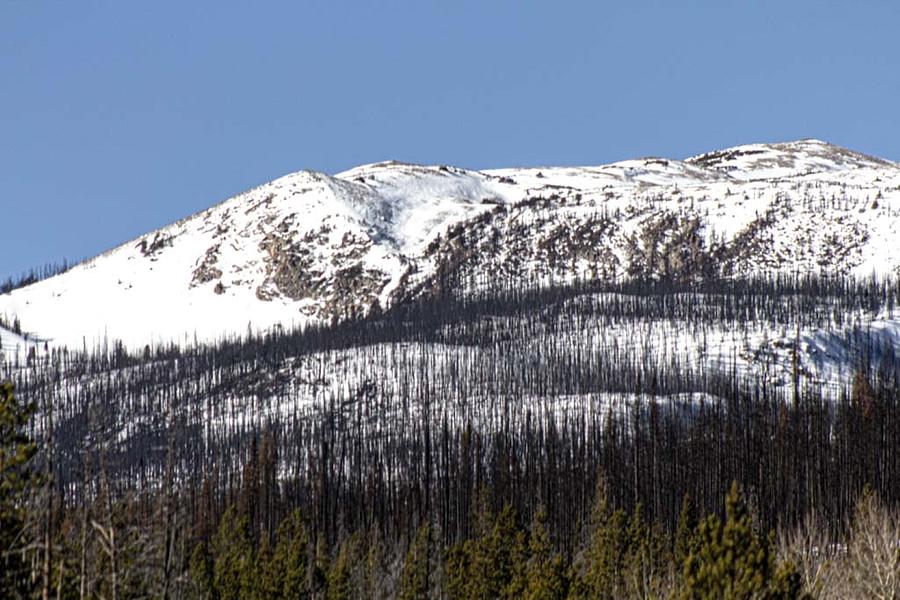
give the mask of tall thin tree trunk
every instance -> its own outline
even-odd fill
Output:
[[[170,431],[169,436],[169,443],[167,453],[167,460],[163,493],[164,546],[163,567],[163,600],[169,600],[171,591],[171,578],[174,540],[173,513],[173,503],[172,484],[174,465],[175,443],[175,419],[170,417],[169,422]]]
[[[86,549],[87,543],[88,512],[87,497],[86,493],[82,500],[84,504],[82,510],[81,535],[80,562],[80,567],[79,600],[85,600],[87,597],[87,553]],[[85,490],[88,488],[85,484]]]
[[[44,562],[42,569],[42,600],[50,600],[52,561],[53,498],[54,494],[52,478],[53,472],[53,455],[54,451],[53,436],[53,412],[52,399],[46,397],[45,406],[47,414],[46,430],[47,442],[47,455],[45,463],[45,483],[47,496],[46,501],[43,532]]]
[[[118,553],[115,534],[115,528],[113,522],[113,511],[110,488],[108,478],[105,462],[101,456],[101,480],[102,492],[105,497],[106,519],[106,527],[94,521],[92,523],[93,527],[100,533],[100,537],[104,551],[107,555],[110,561],[111,600],[118,600],[119,582],[119,576]]]

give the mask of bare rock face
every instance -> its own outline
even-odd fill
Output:
[[[390,275],[382,270],[368,266],[366,259],[374,244],[369,237],[353,231],[344,231],[335,237],[336,227],[324,222],[319,228],[309,231],[295,239],[286,235],[289,228],[282,223],[275,231],[265,236],[259,246],[266,257],[266,274],[256,291],[257,297],[267,302],[279,296],[295,301],[309,301],[304,314],[327,320],[350,318],[367,314],[372,307],[378,305],[378,299],[391,279]]]
[[[308,243],[293,243],[277,236],[269,235],[263,241],[260,246],[268,258],[266,265],[267,276],[258,289],[271,291],[258,292],[259,297],[270,300],[273,295],[282,295],[294,300],[300,300],[310,298],[324,287],[324,272],[316,267],[314,258],[315,246]]]
[[[141,240],[136,246],[142,255],[151,259],[160,253],[163,249],[172,246],[173,236],[158,231],[154,233],[152,238],[148,237]]]
[[[450,279],[475,288],[489,287],[493,284],[506,285],[515,280],[530,283],[557,281],[561,283],[574,277],[613,277],[620,265],[620,260],[610,247],[610,241],[617,232],[617,226],[608,216],[599,211],[576,213],[554,210],[561,197],[554,195],[548,198],[529,198],[513,207],[499,206],[471,220],[448,229],[445,235],[437,237],[426,250],[424,257],[438,265],[434,273],[422,287],[434,291]]]
[[[369,313],[373,309],[380,308],[379,297],[390,279],[389,275],[375,269],[365,269],[362,265],[358,264],[338,270],[335,274],[333,284],[333,293],[324,307],[322,316],[328,316],[333,319],[342,319],[359,317]]]
[[[223,274],[221,269],[217,268],[216,264],[219,258],[219,243],[208,249],[193,273],[191,286],[203,284],[212,281],[220,279]]]
[[[641,221],[638,229],[626,238],[626,271],[629,276],[637,278],[652,278],[685,281],[720,275],[721,262],[715,260],[721,255],[721,249],[713,244],[708,245],[703,235],[703,227],[699,217],[680,214],[674,211],[662,210],[651,214]]]

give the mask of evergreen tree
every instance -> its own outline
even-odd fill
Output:
[[[474,599],[518,598],[523,594],[527,583],[525,568],[527,557],[527,543],[525,533],[517,529],[515,511],[507,504],[495,518],[486,507],[486,502],[482,502],[477,519],[477,530],[482,533],[478,538],[456,545],[448,551],[445,570],[445,585],[451,598]]]
[[[585,564],[573,583],[572,596],[576,598],[609,598],[616,597],[620,591],[620,579],[626,547],[625,536],[626,514],[620,509],[613,510],[610,506],[606,491],[605,480],[601,477],[598,481],[594,506],[591,516],[591,535],[585,558]]]
[[[353,540],[350,538],[341,544],[336,558],[328,571],[327,580],[327,592],[326,596],[327,600],[349,600],[353,598],[351,582],[351,565],[353,550]]]
[[[635,507],[630,519],[625,538],[626,550],[623,565],[624,591],[628,597],[648,598],[661,596],[666,582],[667,571],[671,558],[667,550],[668,543],[664,534],[644,519],[642,506],[639,502]]]
[[[311,579],[310,583],[310,587],[314,597],[321,598],[325,596],[328,588],[328,579],[331,567],[331,563],[327,545],[324,536],[320,533],[317,539],[315,550],[315,554],[312,567],[310,574]]]
[[[431,570],[431,529],[430,524],[426,523],[419,527],[415,538],[408,551],[401,575],[400,590],[400,600],[417,600],[427,598],[429,587],[429,574]]]
[[[196,595],[201,598],[215,598],[214,591],[214,563],[208,545],[204,542],[198,542],[195,546],[190,558],[189,565],[189,573]]]
[[[682,506],[678,517],[673,547],[674,560],[677,567],[682,570],[687,559],[693,550],[694,534],[697,525],[695,519],[693,507],[689,496],[686,492],[682,501]]]
[[[566,597],[568,585],[563,560],[560,554],[556,552],[552,545],[547,527],[547,514],[542,508],[536,513],[531,531],[529,543],[529,557],[527,563],[527,586],[524,592],[524,597],[528,600],[551,600],[562,599]]]
[[[481,577],[484,595],[478,597],[501,598],[514,598],[522,586],[522,581],[516,578],[516,558],[523,556],[525,543],[524,534],[517,530],[515,511],[510,505],[506,505],[497,516],[490,535],[480,545],[480,551],[476,559],[476,568]]]
[[[31,460],[36,451],[36,446],[24,431],[34,410],[33,405],[20,405],[13,394],[13,386],[8,383],[0,383],[0,592],[11,597],[27,596],[32,585],[24,552],[25,502],[28,492],[36,483],[36,476],[31,467]]]
[[[449,597],[453,600],[461,600],[476,597],[472,591],[473,581],[470,575],[472,571],[472,559],[475,543],[470,540],[466,540],[450,547],[446,553],[444,573],[444,586]]]
[[[364,597],[374,599],[393,597],[393,591],[390,587],[389,567],[382,536],[378,527],[373,527],[366,537],[366,546],[365,584]]]
[[[280,523],[276,535],[275,547],[270,560],[265,570],[266,586],[266,596],[272,598],[278,597],[295,599],[308,597],[310,593],[308,584],[307,567],[308,563],[307,558],[309,550],[309,536],[299,511],[294,511]]]
[[[275,599],[280,598],[282,584],[283,570],[274,564],[274,549],[270,540],[263,536],[254,553],[251,584],[255,598],[261,600],[270,598]]]
[[[250,538],[247,517],[239,516],[234,507],[230,507],[223,515],[213,546],[213,587],[215,597],[221,600],[238,600],[252,597],[254,593],[255,564],[253,550]]]
[[[798,599],[807,600],[811,600],[812,596],[803,593],[802,578],[799,571],[794,563],[787,561],[783,561],[773,564],[774,569],[772,579],[769,585],[767,597],[773,600],[793,600]]]
[[[775,565],[768,546],[753,531],[751,520],[735,481],[726,499],[726,520],[724,524],[714,515],[706,518],[698,527],[696,546],[685,562],[684,585],[681,598],[692,599],[795,598],[799,596],[799,577],[789,564],[780,568]]]

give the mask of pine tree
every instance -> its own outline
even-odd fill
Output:
[[[324,537],[320,532],[316,542],[314,559],[311,571],[311,576],[310,587],[314,597],[321,598],[325,596],[328,586],[328,578],[331,567],[331,563],[327,545]]]
[[[263,537],[255,551],[252,572],[248,585],[252,588],[255,598],[261,599],[276,599],[280,597],[281,593],[283,570],[274,564],[274,548],[267,537]]]
[[[475,596],[471,592],[473,581],[470,575],[472,568],[472,557],[474,553],[474,542],[469,540],[450,546],[446,553],[444,572],[444,586],[449,598],[453,600],[461,600]]]
[[[373,526],[366,537],[366,546],[365,585],[364,596],[371,599],[388,598],[394,595],[390,587],[390,582],[388,562],[382,537],[378,528]]]
[[[414,541],[408,551],[401,575],[400,590],[400,600],[415,600],[427,598],[429,586],[429,574],[431,570],[431,526],[426,523],[419,527]]]
[[[253,548],[250,539],[247,518],[239,515],[233,506],[223,514],[219,529],[213,543],[213,586],[214,594],[221,600],[237,600],[253,596],[254,560]]]
[[[326,596],[327,600],[349,600],[353,598],[350,573],[353,550],[353,540],[351,538],[342,543],[335,560],[328,572],[327,579],[327,591]]]
[[[644,519],[642,506],[639,502],[635,507],[630,519],[625,538],[626,551],[623,566],[624,589],[627,596],[641,598],[660,597],[665,584],[666,571],[671,559],[667,551],[668,542],[664,534]]]
[[[683,569],[686,561],[693,549],[694,539],[694,533],[697,525],[695,520],[693,507],[689,495],[686,493],[683,498],[682,505],[678,518],[673,547],[674,560],[676,565],[679,569]]]
[[[213,561],[210,553],[208,544],[204,542],[198,542],[195,546],[190,558],[189,565],[189,573],[197,596],[201,598],[212,598],[214,593],[214,584]]]
[[[481,544],[481,552],[477,560],[479,570],[487,597],[496,598],[515,597],[516,588],[514,579],[515,573],[515,558],[522,554],[525,541],[522,533],[517,530],[515,512],[511,505],[506,505],[497,516],[490,535]]]
[[[251,440],[248,456],[244,466],[241,482],[242,487],[238,502],[238,515],[246,521],[251,542],[255,544],[259,538],[259,508],[260,482],[259,457],[257,439],[255,434]]]
[[[516,529],[511,540],[509,559],[510,567],[510,581],[505,585],[502,595],[503,598],[515,599],[522,598],[528,585],[528,569],[530,554],[530,550],[528,536],[526,531],[520,529]]]
[[[603,478],[599,478],[595,498],[595,502],[591,517],[591,526],[592,532],[585,558],[586,563],[582,572],[578,573],[577,581],[573,582],[573,596],[579,598],[608,598],[616,596],[620,590],[620,576],[626,548],[625,541],[626,514],[620,509],[614,510],[610,507]]]
[[[23,551],[26,544],[23,538],[25,523],[24,501],[29,491],[38,481],[31,467],[31,460],[36,451],[36,446],[24,431],[34,410],[34,405],[19,405],[13,393],[13,386],[9,383],[0,383],[0,592],[11,597],[27,596],[32,585]]]
[[[280,523],[276,535],[275,547],[265,571],[266,587],[265,597],[273,598],[304,598],[310,595],[307,573],[307,558],[309,550],[309,537],[299,511],[294,511]]]
[[[787,561],[781,561],[773,565],[774,569],[767,596],[770,600],[793,600],[798,599],[807,600],[811,600],[812,596],[803,593],[802,588],[802,579],[799,571],[794,563]]]
[[[524,532],[517,529],[515,513],[511,506],[506,505],[496,517],[492,516],[485,502],[481,502],[481,507],[476,517],[476,531],[481,532],[479,537],[454,546],[448,551],[445,569],[445,586],[450,597],[460,599],[521,598],[527,584],[527,577],[524,569],[527,559],[527,542]]]
[[[761,541],[753,530],[751,520],[735,481],[726,499],[726,520],[724,524],[714,515],[708,517],[698,526],[696,546],[686,561],[682,599],[740,599],[753,597],[766,598],[796,598],[799,593],[799,578],[789,564],[779,568],[775,566],[768,545]],[[779,576],[773,578],[773,566]]]
[[[524,597],[528,600],[551,600],[562,599],[566,597],[568,585],[563,560],[560,554],[555,551],[551,543],[549,533],[546,526],[547,516],[545,511],[541,509],[536,513],[532,527],[529,543],[529,552],[530,556],[527,561],[527,586],[524,592]]]

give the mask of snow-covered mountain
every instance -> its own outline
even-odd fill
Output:
[[[102,254],[52,278],[0,297],[0,316],[8,323],[17,317],[32,340],[76,347],[118,338],[134,349],[161,342],[209,341],[245,332],[353,317],[453,285],[455,291],[590,278],[727,276],[776,271],[900,275],[900,165],[813,140],[780,144],[754,144],[704,154],[683,161],[655,158],[624,161],[599,167],[507,169],[480,171],[389,162],[363,166],[333,176],[306,171],[285,176]],[[4,330],[3,347],[25,343]]]

